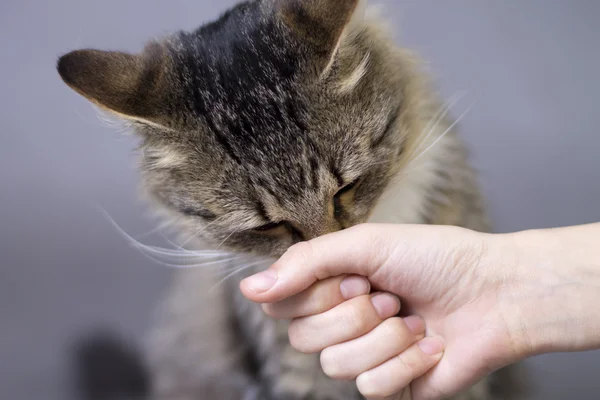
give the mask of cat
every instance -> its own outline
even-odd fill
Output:
[[[448,116],[451,103],[441,104],[418,59],[410,50],[398,47],[378,18],[368,15],[365,0],[256,0],[239,3],[216,20],[191,32],[179,32],[151,42],[138,54],[87,49],[74,51],[59,58],[57,69],[65,83],[96,105],[124,120],[140,138],[140,167],[144,191],[156,209],[176,222],[180,231],[208,248],[275,259],[296,243],[367,222],[455,225],[484,232],[490,229],[476,175],[469,163],[467,150],[456,131],[456,121]],[[218,282],[212,270],[201,268],[177,272],[149,341],[148,356],[152,379],[152,393],[147,398],[177,400],[301,400],[344,400],[361,398],[354,383],[331,381],[321,370],[318,356],[297,353],[288,343],[286,322],[276,322],[263,315],[261,308],[243,299],[237,286],[241,276]],[[498,399],[493,381],[487,378],[454,399]],[[249,263],[247,274],[263,267]],[[208,257],[221,257],[216,253],[206,253]]]

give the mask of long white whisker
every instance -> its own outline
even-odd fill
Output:
[[[217,266],[221,265],[221,264],[239,260],[241,258],[236,256],[236,257],[215,260],[207,262],[194,264],[175,264],[165,263],[159,260],[153,259],[153,261],[159,264],[169,268],[182,269],[188,269],[203,268]]]
[[[190,268],[211,265],[222,262],[237,260],[238,256],[233,257],[231,253],[199,252],[192,254],[170,254],[162,250],[169,250],[166,249],[157,250],[153,247],[133,242],[131,244],[140,250],[143,255],[153,261],[168,267],[183,268]],[[159,256],[163,256],[167,262],[162,261]],[[203,260],[206,262],[200,263],[198,262]],[[176,262],[181,262],[177,264],[173,264]]]
[[[212,293],[215,289],[234,276],[260,264],[265,262],[265,260],[261,260],[235,269],[235,270],[226,276],[212,287],[208,293]]]
[[[178,221],[180,219],[178,216],[177,218],[173,218],[163,222],[153,229],[145,233],[136,236],[137,239],[145,238],[159,232],[163,231],[164,229]]]
[[[233,272],[238,270],[240,267],[240,263],[236,263],[233,267],[229,266],[229,267],[220,268],[214,272],[213,276],[216,278],[220,278],[224,277]],[[237,260],[243,262],[247,262],[247,260]]]
[[[239,256],[232,257],[232,254],[227,252],[221,252],[214,250],[183,253],[180,251],[158,248],[158,247],[146,245],[136,240],[124,231],[104,209],[100,207],[105,216],[118,232],[129,241],[131,245],[140,250],[145,256],[154,261],[170,267],[176,267],[178,268],[199,266],[206,265],[210,265],[215,262],[228,261],[232,261],[239,258]],[[202,264],[184,264],[178,265],[165,263],[161,260],[152,256],[176,257],[185,258],[188,263],[193,262],[195,260],[205,259],[210,262]],[[215,260],[215,259],[221,257],[230,257],[225,259]]]
[[[182,249],[197,236],[201,233],[206,231],[209,227],[219,222],[227,216],[225,214],[206,225],[198,228],[191,236],[182,243],[176,246]]]
[[[163,248],[155,246],[147,245],[141,245],[147,250],[154,254],[161,255],[168,257],[192,258],[196,257],[225,256],[232,254],[228,252],[209,250],[191,251],[185,250],[175,250]]]
[[[216,248],[216,250],[218,250],[235,234],[240,230],[235,230],[229,234]]]
[[[427,148],[411,161],[411,162],[415,162],[419,159],[436,145],[464,118],[473,107],[475,103],[472,103],[443,133],[429,146]]]
[[[131,242],[132,246],[138,248],[145,255],[154,261],[162,263],[161,256],[165,260],[171,263],[177,262],[181,262],[180,266],[185,266],[191,263],[196,263],[199,261],[204,260],[208,261],[222,259],[225,257],[231,257],[233,253],[210,251],[183,252],[146,245],[136,242]],[[169,264],[170,266],[174,266],[174,264]]]
[[[419,142],[412,152],[411,156],[418,152],[422,150],[423,146],[426,145],[427,141],[435,131],[435,130],[440,123],[448,114],[453,106],[457,104],[466,94],[464,90],[463,92],[458,92],[449,99],[434,115],[430,120],[423,132],[427,132]]]
[[[256,259],[251,257],[248,259],[245,258],[250,256],[248,256],[244,257],[237,261],[241,261],[241,263],[235,264],[236,265],[226,267],[221,269],[214,274],[215,276],[216,277],[225,275],[240,268],[240,264],[243,263],[249,262],[254,260]]]
[[[166,236],[165,234],[161,233],[161,237],[175,249],[174,251],[178,251],[182,253],[180,254],[193,254],[194,252],[190,250],[184,248],[175,243],[175,242]]]

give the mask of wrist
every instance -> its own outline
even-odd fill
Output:
[[[598,225],[589,230],[591,226],[560,229],[526,231],[497,237],[502,243],[501,248],[508,253],[506,265],[503,272],[504,278],[501,293],[502,314],[509,332],[511,345],[516,358],[525,358],[544,353],[578,351],[600,348],[600,264],[600,253],[596,248],[593,238],[599,236]]]

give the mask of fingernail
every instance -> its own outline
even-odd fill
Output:
[[[370,289],[370,285],[366,278],[358,276],[350,276],[343,280],[340,286],[340,290],[343,297],[346,300],[352,299],[359,296],[368,294]]]
[[[381,293],[383,294],[378,294],[372,297],[371,301],[376,311],[381,319],[386,319],[397,315],[400,310],[400,300],[396,296],[386,293]]]
[[[249,290],[256,293],[263,293],[271,289],[275,284],[278,278],[276,271],[272,270],[267,270],[245,279],[245,283]]]
[[[432,356],[438,355],[444,352],[445,344],[444,340],[440,337],[431,337],[421,340],[418,344],[419,348],[426,354]]]
[[[407,326],[412,333],[417,336],[417,335],[421,335],[426,332],[425,331],[426,329],[424,320],[420,317],[416,316],[412,316],[404,318],[404,321]]]

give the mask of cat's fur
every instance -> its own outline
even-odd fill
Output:
[[[292,244],[367,221],[455,225],[483,231],[488,229],[481,196],[464,147],[422,73],[417,59],[408,51],[397,47],[376,20],[365,17],[362,0],[255,0],[238,5],[216,21],[190,33],[179,33],[149,44],[140,54],[79,50],[60,58],[57,68],[66,83],[94,103],[124,118],[141,138],[141,168],[145,191],[168,216],[177,217],[182,231],[195,233],[203,243],[237,252],[277,258]],[[289,346],[286,323],[269,320],[258,307],[241,298],[235,279],[217,287],[213,271],[198,269],[178,273],[150,341],[150,358],[154,373],[154,398],[174,400],[227,400],[274,399],[346,400],[359,398],[354,383],[331,381],[321,372],[318,356],[300,354]],[[491,399],[489,382],[483,381],[458,399]]]

